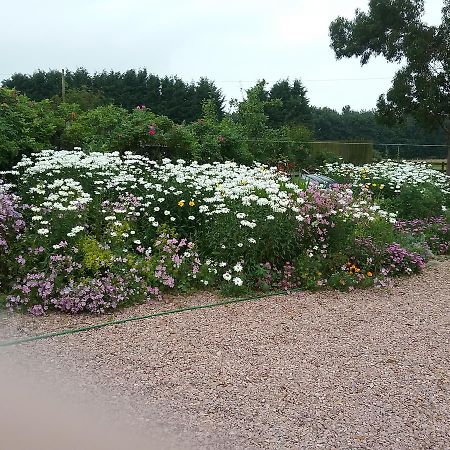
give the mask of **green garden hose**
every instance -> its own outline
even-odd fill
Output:
[[[236,298],[220,302],[201,305],[197,305],[176,309],[157,312],[152,314],[111,321],[79,328],[65,330],[39,335],[26,337],[14,340],[4,342],[0,342],[0,347],[7,347],[29,342],[40,340],[63,335],[72,334],[124,323],[128,322],[141,320],[183,312],[222,306],[246,301],[250,301],[280,295],[286,295],[291,292],[300,291],[304,289],[296,288],[298,289],[285,290],[256,296]]]

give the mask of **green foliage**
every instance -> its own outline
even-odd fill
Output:
[[[284,151],[286,161],[295,163],[297,169],[304,169],[311,171],[324,164],[325,161],[328,162],[335,160],[337,158],[332,153],[313,150],[313,145],[311,142],[313,139],[313,131],[304,125],[291,125],[280,128],[285,134],[288,142],[285,146]]]
[[[344,291],[348,291],[355,288],[355,287],[366,288],[373,285],[373,278],[368,276],[360,275],[350,272],[344,271],[340,271],[332,274],[328,279],[328,286],[332,288]]]
[[[202,77],[198,82],[189,84],[176,77],[160,77],[150,74],[146,70],[119,72],[105,71],[91,75],[84,69],[80,68],[73,72],[66,70],[66,103],[71,105],[67,114],[60,115],[58,110],[68,108],[61,98],[61,72],[54,70],[38,71],[31,75],[16,74],[3,82],[3,86],[14,87],[36,101],[51,98],[55,115],[54,132],[44,146],[54,146],[62,148],[78,145],[70,135],[63,136],[65,127],[74,119],[69,114],[93,109],[110,104],[132,111],[138,106],[144,105],[157,116],[165,116],[177,123],[195,123],[199,118],[204,117],[203,102],[210,102],[219,127],[214,127],[209,136],[202,134],[201,142],[196,142],[188,149],[192,135],[197,136],[197,128],[186,134],[175,130],[169,140],[176,143],[177,151],[167,150],[166,154],[189,155],[203,161],[226,158],[248,163],[255,159],[275,163],[281,160],[295,162],[299,168],[311,168],[329,158],[329,154],[312,155],[303,142],[312,140],[312,135],[296,136],[292,129],[313,129],[315,139],[329,140],[373,142],[392,142],[406,144],[445,144],[447,140],[444,130],[427,130],[410,114],[403,124],[386,126],[377,122],[374,111],[353,111],[347,106],[339,113],[328,108],[310,107],[306,90],[300,80],[280,80],[269,89],[263,81],[249,90],[258,92],[248,94],[246,101],[233,103],[240,112],[229,116],[224,115],[224,97],[211,80]],[[124,149],[135,149],[153,156],[165,155],[166,144],[162,142],[161,135],[149,142],[142,134],[142,129],[137,133],[130,133],[129,126],[125,124],[123,132],[125,139],[118,139]],[[411,147],[400,147],[402,158],[423,157],[444,157],[446,150],[438,147]],[[31,141],[20,148],[35,150],[44,147]],[[15,153],[15,141],[10,150]],[[111,144],[111,148],[118,149],[116,144]],[[270,139],[278,142],[262,142]],[[380,148],[384,153],[390,149]],[[277,128],[277,132],[266,131]],[[19,120],[16,127],[21,127]]]
[[[314,143],[310,144],[311,148],[309,157],[307,161],[307,168],[313,169],[321,166],[326,163],[335,162],[339,161],[339,156],[335,153],[326,149],[321,145],[316,147]]]
[[[164,135],[165,144],[168,148],[166,155],[168,157],[175,160],[180,158],[187,160],[198,160],[203,158],[198,158],[198,145],[194,135],[189,128],[181,125],[174,124]],[[218,158],[212,158],[212,160],[218,160]]]
[[[79,109],[83,111],[87,111],[110,103],[103,95],[101,92],[96,91],[83,87],[79,88],[67,89],[65,96],[65,103],[75,104],[79,106]],[[54,98],[58,103],[62,103],[62,99],[59,97]]]
[[[295,260],[294,264],[296,277],[299,281],[301,287],[310,290],[315,290],[325,285],[324,276],[327,262],[319,256],[310,257],[303,251]]]
[[[61,102],[60,97],[54,96],[51,101],[30,102],[27,97],[18,95],[13,91],[2,89],[3,95],[10,99],[1,103],[3,111],[0,123],[2,132],[3,168],[11,167],[22,155],[46,148],[69,148],[80,147],[84,150],[99,151],[129,151],[145,155],[158,160],[166,157],[206,162],[232,160],[246,165],[256,161],[273,165],[283,162],[294,164],[298,168],[311,168],[327,159],[327,155],[314,155],[305,143],[312,138],[310,130],[304,125],[293,120],[290,125],[272,128],[270,114],[284,105],[279,98],[270,98],[277,90],[266,91],[264,80],[249,90],[245,101],[233,103],[237,110],[236,114],[224,116],[209,80],[202,79],[197,86],[201,93],[197,93],[202,106],[202,117],[193,123],[178,125],[167,116],[161,114],[161,104],[167,109],[174,98],[178,98],[181,116],[186,101],[181,96],[183,82],[179,79],[166,78],[163,83],[172,88],[159,98],[163,103],[155,104],[155,110],[151,110],[142,105],[129,112],[125,108],[106,103],[110,95],[108,90],[101,94],[87,74],[80,70],[66,76],[82,86],[66,90],[66,98],[70,102]],[[100,77],[109,90],[119,78],[115,73],[102,73]],[[279,82],[278,89],[297,90],[297,97],[304,95],[300,85],[296,81],[293,86],[286,82]],[[144,78],[151,79],[144,73],[127,73],[123,76],[130,80],[136,77],[143,83]],[[8,92],[13,92],[18,99],[13,99]],[[41,72],[37,78],[43,79]],[[9,107],[14,103],[15,109]]]
[[[198,119],[201,114],[201,105],[204,100],[210,99],[215,103],[221,117],[223,116],[224,98],[220,90],[212,82],[203,76],[197,83],[187,83],[177,77],[159,77],[149,73],[144,69],[136,71],[131,69],[124,72],[104,71],[91,75],[82,67],[73,72],[67,70],[65,74],[66,92],[66,102],[77,103],[84,110],[90,109],[110,103],[130,111],[141,105],[145,105],[157,114],[167,116],[177,123],[189,123]],[[61,72],[56,70],[44,71],[39,70],[31,75],[15,74],[10,78],[3,81],[3,85],[10,88],[14,88],[27,95],[33,100],[38,101],[48,98],[54,98],[61,103]]]
[[[258,82],[255,86],[246,91],[247,98],[241,102],[237,103],[237,122],[243,126],[248,136],[255,138],[262,137],[268,127],[269,118],[265,111],[266,107],[272,107],[281,106],[281,100],[268,100],[265,90],[266,82],[263,80]]]
[[[133,151],[139,153],[149,153],[152,146],[161,145],[161,129],[168,129],[174,124],[169,120],[170,125],[166,125],[165,117],[160,119],[158,125],[156,123],[157,116],[148,110],[136,110],[131,113],[124,113],[123,117],[117,125],[110,143],[110,150],[125,151]],[[149,136],[149,130],[152,125],[155,135]]]
[[[205,162],[232,160],[242,163],[251,163],[254,158],[250,151],[248,143],[245,137],[245,131],[243,126],[230,118],[225,116],[221,121],[215,103],[211,100],[205,100],[202,106],[203,114],[201,119],[194,123],[188,126],[195,138],[198,144],[194,154],[197,160]]]
[[[288,140],[293,141],[297,143],[302,143],[311,141],[313,138],[313,133],[311,129],[306,126],[302,124],[295,124],[291,125],[287,125],[282,127],[285,133]]]
[[[277,99],[281,101],[281,105],[276,105],[270,104],[265,107],[269,120],[269,126],[274,127],[308,125],[311,121],[311,110],[307,96],[306,88],[302,85],[301,81],[297,79],[291,84],[288,79],[278,81],[272,86],[268,94],[269,100],[275,100]]]
[[[450,71],[450,0],[444,0],[441,24],[432,26],[422,21],[424,10],[424,0],[370,0],[368,13],[357,10],[353,21],[338,17],[330,26],[331,44],[338,58],[359,56],[362,65],[366,64],[372,56],[383,56],[387,61],[404,63],[397,73],[387,94],[380,97],[377,105],[380,117],[389,123],[402,121],[409,114],[426,127],[435,128],[443,127],[450,140],[450,92],[448,88]],[[446,167],[450,175],[450,164]]]
[[[121,152],[130,151],[148,156],[157,159],[164,157],[193,159],[196,154],[197,143],[194,136],[188,127],[177,125],[166,116],[158,116],[147,109],[135,109],[129,114],[125,109],[110,105],[97,108],[80,115],[76,120],[70,123],[65,132],[63,138],[71,146],[76,146],[95,151],[117,151]]]
[[[64,134],[64,140],[73,146],[77,146],[94,151],[108,151],[115,150],[113,143],[115,138],[119,135],[119,130],[122,125],[127,119],[127,110],[112,105],[99,107],[80,115],[78,119],[72,122],[66,130]]]
[[[20,159],[22,154],[27,154],[33,151],[51,147],[59,130],[61,129],[61,118],[58,110],[55,111],[50,101],[46,100],[39,102],[32,102],[25,96],[19,95],[14,89],[0,88],[0,169],[7,169]]]
[[[82,264],[83,268],[91,274],[95,274],[99,269],[104,268],[110,267],[112,263],[113,258],[113,254],[110,250],[103,248],[100,244],[94,237],[90,236],[84,236],[80,241],[80,247],[82,255]]]
[[[2,131],[1,140],[1,167],[8,168],[25,153],[52,147],[65,148],[81,147],[86,150],[99,151],[130,151],[146,155],[156,159],[167,157],[174,159],[198,160],[202,162],[232,160],[242,163],[250,163],[255,160],[263,162],[274,163],[284,158],[293,161],[305,159],[301,144],[292,145],[288,141],[292,135],[308,137],[308,130],[302,127],[275,130],[268,127],[266,117],[263,112],[263,105],[250,105],[254,99],[250,95],[250,100],[242,106],[243,115],[236,121],[230,117],[220,118],[220,112],[212,98],[204,102],[204,117],[189,125],[176,125],[169,117],[158,115],[145,108],[134,109],[130,114],[125,109],[112,105],[102,106],[85,111],[77,103],[62,103],[46,100],[39,102],[30,102],[27,98],[7,89],[2,89],[0,127]]]
[[[233,102],[237,109],[236,116],[236,123],[242,127],[242,131],[243,137],[246,141],[248,152],[252,155],[254,160],[271,164],[275,164],[281,161],[290,161],[298,164],[305,159],[306,155],[302,142],[296,141],[299,139],[309,138],[310,135],[305,127],[292,122],[291,126],[287,126],[280,128],[271,128],[269,113],[283,107],[282,99],[276,98],[271,98],[265,89],[266,83],[263,79],[247,91],[247,98],[241,102]]]
[[[218,215],[210,220],[205,228],[195,238],[205,257],[209,257],[217,261],[238,261],[243,257],[250,266],[264,261],[278,266],[284,261],[293,259],[300,249],[297,237],[292,231],[295,226],[295,219],[278,213],[276,219],[266,220],[266,214],[270,211],[265,211],[261,208],[240,206],[236,203],[229,203],[228,207],[239,212],[233,216]],[[260,221],[258,228],[253,233],[252,229],[241,225],[240,214],[246,217],[253,217],[255,221]]]
[[[361,221],[355,226],[354,233],[354,240],[351,245],[357,247],[357,242],[365,239],[369,237],[375,248],[381,248],[388,242],[394,242],[394,228],[392,224],[388,221],[376,219],[372,221]]]
[[[425,147],[415,146],[421,144],[446,145],[446,139],[445,133],[442,129],[430,130],[423,126],[410,116],[406,117],[404,122],[399,124],[382,124],[377,119],[377,114],[373,111],[355,111],[346,106],[341,112],[326,108],[312,107],[312,126],[315,138],[320,141],[370,142],[377,143],[387,143],[410,144],[399,147],[388,147],[380,146],[376,148],[387,158],[386,151],[390,152],[391,158],[399,149],[401,158],[445,157],[446,149],[442,147]]]
[[[337,217],[334,221],[334,227],[330,228],[328,232],[329,246],[329,250],[330,254],[344,254],[349,251],[352,246],[354,242],[354,238],[356,233],[356,226],[355,221],[341,218]],[[360,221],[359,224],[363,223],[365,226],[365,221]]]
[[[385,197],[381,204],[390,210],[397,211],[398,216],[403,219],[426,218],[438,215],[442,212],[442,205],[448,205],[450,200],[449,196],[444,194],[442,190],[430,183],[427,183],[420,186],[409,185],[405,185],[397,195]]]
[[[35,101],[39,101],[51,98],[60,94],[61,92],[61,72],[56,70],[45,71],[39,70],[30,75],[18,73],[14,74],[8,79],[2,82],[3,86],[11,89],[15,89],[29,98]]]

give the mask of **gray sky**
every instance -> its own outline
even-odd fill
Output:
[[[368,0],[279,0],[275,1],[251,0],[78,0],[69,2],[62,0],[0,0],[2,23],[0,43],[0,79],[8,78],[14,72],[31,73],[35,70],[84,67],[91,73],[105,69],[119,71],[142,68],[159,75],[177,75],[187,81],[198,80],[202,75],[212,79],[228,98],[242,98],[242,90],[254,85],[257,79],[263,78],[272,83],[283,78],[300,78],[306,87],[312,105],[327,106],[340,110],[347,103],[354,109],[371,109],[375,107],[378,96],[388,89],[398,66],[386,63],[383,59],[374,59],[362,68],[357,59],[337,61],[329,46],[328,25],[339,15],[352,18],[356,8],[367,10]],[[430,23],[439,23],[442,0],[426,0],[426,20]]]

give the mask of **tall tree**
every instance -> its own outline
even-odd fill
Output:
[[[311,111],[308,98],[306,97],[307,92],[306,88],[302,85],[301,81],[297,79],[291,84],[288,79],[278,81],[272,86],[269,92],[269,100],[279,99],[283,103],[274,107],[268,106],[267,113],[269,117],[269,124],[273,127],[278,127],[286,125],[297,125],[301,124],[306,125],[310,123],[311,119]]]
[[[66,82],[69,89],[92,89],[92,78],[89,74],[86,69],[82,68],[78,68],[75,72],[66,71]]]
[[[160,78],[156,75],[149,74],[146,69],[134,70],[128,70],[124,72],[104,71],[95,73],[91,75],[83,68],[79,68],[74,72],[66,71],[65,77],[67,93],[71,90],[72,98],[83,99],[83,109],[89,106],[88,97],[102,99],[102,104],[111,103],[131,110],[139,106],[144,105],[154,113],[166,115],[178,122],[193,122],[202,116],[201,104],[204,100],[212,99],[216,105],[219,113],[219,117],[223,117],[224,99],[221,90],[216,87],[213,81],[203,77],[196,83],[192,82],[186,83],[177,76]],[[39,70],[30,75],[15,74],[10,78],[1,82],[3,86],[14,88],[23,93],[33,100],[39,101],[43,99],[61,96],[61,72],[53,70],[47,72]]]
[[[193,100],[194,101],[193,116],[192,121],[196,120],[202,116],[202,106],[205,101],[210,100],[212,101],[216,109],[219,118],[222,118],[224,115],[224,97],[220,89],[218,89],[212,81],[205,77],[201,77],[199,81],[195,84],[195,94]]]
[[[149,74],[146,81],[146,96],[144,101],[144,105],[154,112],[159,114],[158,108],[159,103],[160,105],[161,89],[161,83],[160,79],[157,75]]]
[[[61,72],[55,70],[45,71],[39,70],[30,75],[20,74],[18,73],[14,74],[8,79],[3,81],[2,86],[15,89],[31,98],[32,100],[39,101],[50,98],[61,93]]]
[[[424,0],[370,0],[368,13],[356,10],[354,20],[339,17],[330,24],[331,45],[338,59],[355,56],[359,57],[362,65],[366,64],[372,55],[380,55],[390,62],[404,62],[403,66],[396,74],[391,87],[385,95],[381,95],[377,104],[380,117],[390,123],[399,122],[409,115],[413,116],[417,121],[427,127],[433,128],[442,127],[448,136],[448,149],[447,172],[450,176],[450,0],[443,0],[442,24],[434,26],[426,24],[422,19],[424,12]]]
[[[116,104],[120,105],[120,93],[123,86],[121,78],[121,73],[112,71],[108,72],[103,70],[102,72],[96,73],[92,76],[92,85],[93,89],[102,93],[105,97],[109,99]]]
[[[408,144],[400,147],[402,158],[445,157],[444,150],[440,145],[445,145],[446,137],[443,129],[429,130],[420,125],[413,117],[409,116],[401,123],[394,126],[381,123],[376,120],[376,111],[356,111],[347,106],[340,113],[329,108],[312,107],[312,126],[315,138],[319,140],[332,140],[370,142],[377,144]],[[388,147],[382,146],[378,148],[385,150],[389,149],[397,151],[399,147]],[[439,147],[420,147],[425,144],[433,144]]]
[[[184,121],[189,122],[192,115],[190,98],[194,93],[194,86],[186,83],[178,77],[169,77],[167,76],[161,79],[161,90],[160,103],[158,113],[169,117],[176,122],[180,123]]]

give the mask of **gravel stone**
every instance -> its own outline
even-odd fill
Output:
[[[339,292],[297,293],[132,322],[0,349],[0,355],[50,377],[75,380],[79,388],[106,398],[105,407],[118,409],[129,418],[129,426],[144,430],[152,424],[178,439],[178,448],[221,449],[448,449],[450,440],[449,351],[450,259],[429,264],[421,275],[398,279],[388,288]],[[54,313],[40,319],[9,312],[0,316],[0,340],[69,328],[194,304],[204,304],[220,300],[212,294],[202,293],[186,297],[168,297],[163,303],[131,307],[108,316],[68,316]]]

